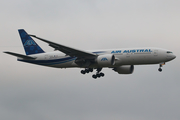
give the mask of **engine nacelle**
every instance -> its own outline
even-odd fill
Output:
[[[115,58],[113,54],[107,54],[103,55],[99,55],[96,60],[97,64],[102,67],[107,67],[111,66],[115,64]]]
[[[113,69],[115,71],[119,73],[120,74],[132,74],[134,70],[134,65],[122,65],[124,66],[120,66]]]

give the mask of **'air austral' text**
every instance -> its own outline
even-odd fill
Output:
[[[149,53],[153,51],[150,49],[135,49],[133,50],[125,50],[123,51],[119,50],[113,51],[110,53]]]

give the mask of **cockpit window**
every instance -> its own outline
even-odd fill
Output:
[[[167,51],[167,53],[173,53],[171,51]]]

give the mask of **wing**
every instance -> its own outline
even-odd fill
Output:
[[[86,58],[94,58],[98,56],[96,54],[85,51],[80,50],[73,48],[63,45],[53,42],[52,42],[48,40],[46,40],[42,38],[40,38],[34,35],[30,35],[30,36],[38,39],[49,44],[49,46],[53,47],[55,50],[58,50],[66,54],[67,55],[71,56],[71,57]]]

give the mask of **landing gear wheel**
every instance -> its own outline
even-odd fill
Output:
[[[100,76],[104,77],[104,73],[100,73]]]
[[[81,73],[83,74],[87,73],[83,70],[81,70]]]
[[[94,79],[102,77],[104,77],[104,73],[100,72],[102,69],[103,68],[97,68],[96,72],[97,70],[96,74],[92,75],[92,76]],[[88,69],[90,73],[91,72],[94,70],[91,68]]]
[[[88,71],[93,72],[93,69],[91,68],[88,69],[90,70]]]
[[[89,73],[89,70],[87,69],[84,70],[86,71],[84,72]]]
[[[158,71],[161,72],[162,72],[162,68],[159,68]]]
[[[96,75],[99,79],[101,76],[100,74],[96,74]]]
[[[92,75],[92,76],[95,80],[97,77],[96,75]]]

